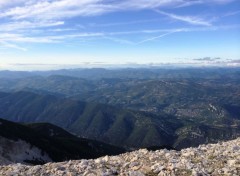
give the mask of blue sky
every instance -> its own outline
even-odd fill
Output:
[[[234,0],[119,0],[10,0],[0,0],[0,69],[8,68],[15,66],[28,67],[40,65],[44,66],[90,64],[112,64],[137,63],[141,64],[154,63],[193,63],[197,62],[218,63],[239,63],[240,57],[240,0]]]

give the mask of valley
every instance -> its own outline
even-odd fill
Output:
[[[177,149],[193,146],[197,146],[203,143],[216,142],[220,140],[234,139],[240,135],[240,105],[240,70],[236,68],[234,69],[220,68],[192,69],[187,68],[183,69],[147,69],[107,70],[103,69],[75,70],[69,70],[45,72],[18,73],[18,75],[7,79],[6,73],[2,74],[0,90],[0,117],[11,121],[29,123],[39,123],[46,122],[54,124],[80,137],[97,140],[127,149],[136,149],[144,147],[160,146],[168,146]],[[93,77],[94,73],[99,76]],[[127,73],[129,77],[125,78]],[[14,71],[10,74],[14,75]]]

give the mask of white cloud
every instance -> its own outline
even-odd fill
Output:
[[[138,24],[147,23],[160,21],[160,19],[149,19],[147,20],[140,20],[130,21],[124,22],[108,23],[97,24],[95,23],[91,23],[87,26],[92,27],[109,27],[116,26],[127,25]]]
[[[9,43],[4,41],[0,41],[0,46],[7,48],[12,48],[23,51],[27,51],[27,49],[14,44]]]
[[[25,4],[23,3],[27,1],[25,0],[0,0],[0,9],[2,9],[8,7],[8,8],[16,6],[23,4]]]
[[[178,5],[184,2],[184,0],[126,0],[122,2],[117,5],[123,8],[121,9],[131,9],[135,10],[144,9],[152,9],[160,7],[173,6]]]
[[[237,0],[212,0],[211,4],[212,3],[225,4],[235,1]],[[205,0],[205,2],[209,1],[210,0]]]
[[[104,38],[122,44],[139,44],[152,41],[177,32],[183,32],[205,30],[217,30],[216,27],[212,26],[211,21],[205,19],[199,16],[199,17],[189,15],[185,16],[177,15],[172,13],[168,13],[162,10],[158,10],[166,7],[168,8],[178,8],[198,4],[227,4],[235,0],[191,0],[193,1],[185,0],[106,0],[10,0],[0,0],[0,20],[2,20],[0,26],[0,43],[6,47],[23,50],[25,49],[18,46],[19,43],[55,43],[74,40],[83,40],[83,38],[95,39]],[[81,31],[87,31],[86,27],[81,25],[81,24],[70,26],[67,23],[68,18],[79,16],[92,16],[99,15],[111,12],[124,11],[138,11],[140,10],[154,10],[160,14],[172,19],[194,25],[204,26],[207,28],[195,28],[173,29],[165,29],[143,30],[111,32],[78,32],[81,27]],[[143,34],[143,33],[151,36],[149,38],[139,42],[131,42],[133,41],[122,39],[125,37],[115,37],[121,35],[130,35]],[[137,21],[109,23],[99,25],[105,27],[153,22],[155,19],[139,20]],[[61,31],[65,35],[58,35]],[[149,34],[157,34],[153,37]],[[98,23],[94,26],[99,26]],[[11,43],[16,43],[16,45]]]
[[[0,41],[3,42],[9,42],[26,43],[56,43],[63,42],[67,40],[76,39],[88,38],[93,37],[101,37],[105,35],[102,33],[83,33],[64,35],[47,36],[39,37],[29,37],[25,35],[19,34],[7,33],[3,33],[1,34],[0,35]]]
[[[141,44],[155,40],[160,39],[158,38],[162,38],[166,36],[177,32],[181,32],[183,30],[176,30],[171,32],[170,32],[163,34],[162,34],[158,36],[152,37],[139,42],[136,44]]]
[[[26,29],[30,30],[28,29],[39,28],[50,27],[64,25],[64,21],[33,21],[35,22],[27,21],[13,21],[15,22],[11,22],[3,24],[0,25],[0,31],[15,31],[21,29]]]
[[[156,10],[154,10],[158,13],[166,16],[173,19],[189,23],[190,24],[196,25],[211,26],[212,24],[208,21],[198,17],[192,16],[182,16],[170,13],[164,12],[165,11]]]
[[[236,11],[235,11],[227,13],[224,15],[223,16],[223,17],[227,17],[237,15],[240,13],[240,10]]]
[[[201,4],[204,2],[200,0],[194,0],[190,1],[186,1],[182,3],[175,7],[178,8],[185,7],[194,5]]]
[[[110,12],[117,11],[133,10],[154,9],[164,7],[170,7],[172,8],[197,4],[206,4],[213,3],[222,4],[229,3],[235,0],[211,0],[213,1],[205,0],[195,0],[191,1],[185,0],[121,0],[123,1],[115,0],[54,0],[25,0],[27,1],[19,0],[14,0],[10,1],[8,0],[0,0],[0,7],[2,7],[0,17],[10,17],[14,19],[25,19],[29,18],[40,19],[60,19],[73,17],[78,16],[88,16],[97,15]]]
[[[129,40],[123,39],[112,37],[105,36],[102,38],[110,40],[117,43],[124,44],[132,45],[137,44]]]
[[[185,28],[167,29],[163,29],[145,30],[133,31],[113,32],[109,32],[105,33],[101,32],[85,33],[77,33],[61,35],[38,36],[30,36],[30,37],[25,34],[9,33],[0,33],[0,42],[5,44],[6,46],[6,43],[60,43],[74,40],[83,41],[90,40],[103,39],[104,38],[121,44],[136,45],[156,40],[175,33],[180,32],[189,32],[210,31],[231,29],[240,27],[239,25],[234,25],[232,26],[222,26],[200,27]],[[137,42],[120,38],[115,36],[135,35],[137,34],[147,34],[151,35],[152,34],[156,34],[157,36],[147,38],[147,39]],[[15,48],[17,49],[17,44]],[[14,46],[11,47],[14,48]]]
[[[84,16],[100,14],[100,13],[107,12],[109,8],[110,10],[111,5],[107,4],[106,5],[102,4],[101,5],[102,0],[80,0],[82,1],[74,0],[63,0],[55,1],[57,0],[52,1],[42,0],[43,1],[38,1],[34,3],[24,4],[21,6],[16,7],[8,9],[4,11],[0,15],[0,17],[10,17],[14,19],[24,19],[28,18],[43,19],[56,19],[67,18],[77,16]]]

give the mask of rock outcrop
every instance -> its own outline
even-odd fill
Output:
[[[55,176],[55,175],[76,176],[74,175],[93,176],[97,175],[106,176],[116,175],[141,176],[154,176],[175,175],[179,176],[184,175],[217,175],[215,176],[224,175],[229,175],[236,176],[240,175],[240,137],[238,139],[226,142],[220,142],[216,144],[201,145],[196,148],[189,148],[181,150],[182,151],[167,150],[150,151],[143,149],[137,151],[126,153],[116,156],[107,156],[92,160],[80,160],[57,163],[48,163],[44,165],[30,166],[19,164],[15,164],[0,166],[0,175],[14,176],[19,175],[29,176],[38,175],[46,176],[50,175]]]
[[[51,162],[52,160],[48,155],[48,154],[44,152],[40,149],[20,139],[15,141],[4,137],[0,136],[0,164],[5,164],[18,163],[42,163]]]

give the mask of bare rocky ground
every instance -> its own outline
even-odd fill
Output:
[[[92,160],[80,160],[55,163],[48,163],[44,165],[30,166],[19,164],[13,164],[2,166],[0,166],[0,176],[16,176],[20,175],[27,176],[63,176],[77,176],[81,175],[86,176],[93,176],[97,175],[102,176],[120,175],[125,176],[161,176],[174,175],[178,176],[185,175],[191,175],[195,176],[206,175],[211,175],[216,176],[223,175],[240,176],[240,137],[238,139],[226,142],[220,142],[216,144],[201,145],[196,148],[188,148],[180,151],[166,150],[150,151],[143,149],[137,151],[131,152],[116,156],[107,156]]]

